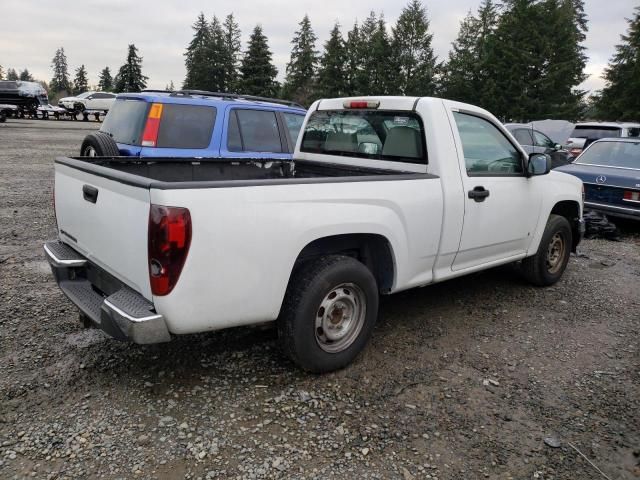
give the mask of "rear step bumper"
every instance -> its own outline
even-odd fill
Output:
[[[166,342],[171,339],[164,317],[154,311],[153,304],[138,293],[132,290],[98,267],[90,262],[69,246],[59,241],[51,241],[44,244],[44,250],[56,281],[65,294],[90,320],[94,325],[116,339],[141,344],[148,344]]]

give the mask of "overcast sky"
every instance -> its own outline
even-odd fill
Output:
[[[0,63],[4,68],[29,69],[36,78],[49,81],[52,75],[50,64],[56,49],[63,45],[67,56],[71,75],[80,64],[86,64],[91,84],[96,84],[99,71],[108,65],[114,73],[124,63],[128,43],[134,43],[143,57],[143,73],[149,77],[148,88],[163,88],[170,80],[180,87],[185,74],[183,53],[193,33],[190,27],[201,10],[209,18],[234,13],[243,33],[243,49],[250,32],[257,23],[263,24],[281,79],[290,53],[290,41],[304,13],[309,14],[321,48],[336,20],[343,26],[343,33],[351,27],[356,19],[362,20],[372,10],[384,13],[388,22],[393,25],[406,2],[399,0],[242,0],[183,0],[179,1],[159,0],[54,0],[2,0],[2,26],[0,30]],[[601,74],[627,26],[625,17],[631,17],[635,6],[640,4],[640,0],[585,0],[590,26],[586,43],[589,60],[586,71],[590,76],[582,88],[595,89],[602,87]],[[425,0],[434,36],[434,49],[440,59],[446,58],[452,42],[457,35],[460,21],[470,9],[475,11],[481,0]]]

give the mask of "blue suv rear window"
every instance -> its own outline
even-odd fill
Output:
[[[157,147],[162,148],[176,148],[203,149],[209,146],[211,139],[216,117],[216,108],[211,106],[188,105],[172,104],[164,104],[158,135],[157,143]]]

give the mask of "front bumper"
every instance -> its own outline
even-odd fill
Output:
[[[141,344],[150,344],[170,341],[171,337],[163,316],[155,312],[152,303],[94,264],[90,262],[69,246],[59,241],[51,241],[44,244],[44,251],[58,285],[65,294],[94,325],[116,339]]]
[[[622,207],[609,204],[605,204],[588,201],[586,201],[584,205],[585,209],[593,210],[612,216],[628,219],[636,220],[640,220],[640,208],[636,208]]]

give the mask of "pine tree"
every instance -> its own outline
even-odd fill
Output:
[[[241,82],[240,82],[242,93],[272,97],[276,96],[278,91],[279,86],[276,81],[277,69],[272,62],[272,54],[268,46],[268,39],[264,34],[261,26],[257,25],[254,29],[250,37],[247,50],[242,60],[240,69],[241,77]]]
[[[165,90],[172,92],[176,90],[175,89],[174,83],[171,79],[170,83],[165,86]]]
[[[30,72],[25,68],[24,70],[20,72],[19,76],[19,80],[24,81],[34,82],[34,79]]]
[[[62,46],[56,52],[52,61],[53,77],[50,83],[50,89],[52,93],[65,92],[72,92],[72,86],[69,77],[67,59]]]
[[[225,64],[227,55],[225,44],[224,32],[221,24],[215,15],[211,22],[210,27],[209,42],[207,50],[206,81],[202,87],[206,90],[216,92],[221,92],[225,91],[227,83],[227,77],[225,68]]]
[[[7,72],[7,80],[14,81],[20,80],[19,79],[19,77],[15,69],[11,68],[9,68]]]
[[[413,0],[404,8],[393,30],[393,57],[396,62],[394,70],[398,79],[398,89],[402,94],[411,96],[428,95],[434,94],[435,90],[436,58],[433,51],[432,44],[433,35],[429,31],[430,24],[428,19],[426,10],[419,0]]]
[[[295,32],[293,40],[291,41],[292,49],[290,60],[286,67],[286,78],[283,90],[283,96],[296,101],[304,105],[308,105],[311,103],[316,71],[318,60],[318,53],[316,50],[316,45],[317,37],[313,31],[309,17],[306,14],[303,19],[299,24],[299,30]]]
[[[192,27],[195,33],[193,38],[189,44],[185,53],[185,57],[186,77],[183,83],[183,88],[188,89],[206,89],[209,74],[208,69],[209,65],[211,44],[211,29],[202,11],[198,16],[196,21]]]
[[[368,95],[388,95],[397,91],[398,86],[397,83],[396,64],[391,40],[387,31],[387,26],[383,15],[381,14],[377,21],[376,27],[373,32],[369,40],[370,54],[365,56],[364,69],[371,72]]]
[[[356,96],[361,94],[359,82],[362,68],[362,60],[361,56],[362,44],[359,24],[356,22],[353,27],[348,33],[345,45],[345,56],[346,60],[345,65],[346,72],[345,79],[347,86],[346,96]]]
[[[495,69],[486,61],[488,42],[496,27],[498,19],[498,11],[492,0],[484,0],[478,11],[477,17],[470,13],[462,20],[457,38],[452,45],[448,61],[443,68],[443,74],[441,92],[444,97],[455,100],[479,105],[483,105],[485,95],[490,96],[496,94],[493,87]]]
[[[225,76],[224,92],[231,92],[235,91],[238,85],[239,77],[239,67],[241,55],[241,32],[238,24],[235,20],[234,15],[232,14],[227,16],[223,25],[224,41],[224,54],[223,61]]]
[[[86,68],[85,68],[84,64],[77,68],[74,80],[74,92],[76,95],[84,92],[88,90],[88,81]]]
[[[354,94],[361,95],[379,95],[383,92],[375,92],[372,84],[377,83],[378,69],[380,65],[376,65],[379,52],[374,51],[373,46],[375,35],[378,29],[378,18],[372,10],[358,31],[358,37],[353,39],[351,55],[357,55],[355,71],[353,73],[355,90]]]
[[[319,61],[317,90],[316,91],[317,95],[323,98],[343,97],[349,94],[349,87],[346,69],[347,61],[346,45],[340,30],[340,25],[336,23],[331,32],[329,40],[324,44],[324,52]]]
[[[0,65],[0,80],[4,80],[4,71],[2,65]]]
[[[640,84],[640,7],[636,7],[634,17],[627,20],[630,26],[625,34],[621,35],[622,42],[616,46],[616,50],[607,67],[603,77],[606,83],[596,102],[596,108],[598,117],[609,120],[640,120],[640,99],[638,95]]]
[[[142,57],[138,56],[137,49],[133,43],[128,46],[128,51],[126,63],[119,68],[115,83],[115,90],[119,92],[139,92],[145,88],[148,78],[142,74]]]
[[[99,73],[99,78],[98,89],[107,92],[112,91],[114,82],[110,70],[111,69],[107,66]]]

